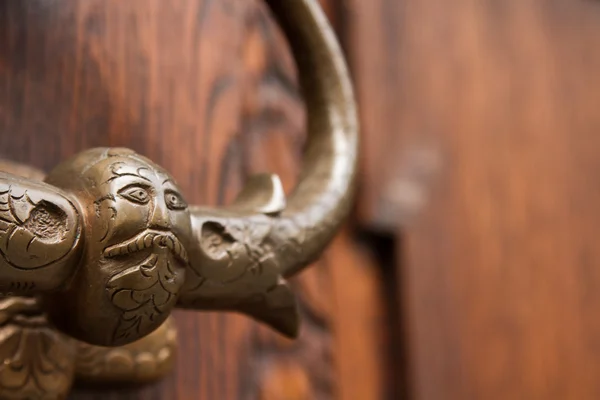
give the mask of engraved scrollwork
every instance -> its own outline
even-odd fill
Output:
[[[248,214],[242,218],[239,212],[223,213],[217,218],[212,212],[203,218],[201,211],[195,209],[193,230],[200,246],[193,248],[191,267],[179,303],[181,307],[201,309],[216,309],[243,312],[285,334],[291,336],[296,336],[299,324],[295,297],[281,274],[280,263],[274,251],[272,236],[274,224],[274,217],[261,214]]]
[[[66,397],[74,378],[88,382],[117,383],[132,382],[141,383],[161,378],[171,371],[177,350],[176,341],[177,332],[171,317],[154,332],[140,340],[118,348],[108,348],[95,346],[68,338],[57,331],[49,324],[38,299],[30,297],[1,297],[0,302],[0,399],[60,399]],[[0,160],[4,170],[20,174],[24,172],[33,179],[40,180],[45,178],[43,173],[6,160]],[[36,281],[16,281],[9,284],[9,291],[17,293],[36,290]],[[177,246],[173,240],[152,238],[161,241],[181,258],[188,259],[183,246]],[[129,253],[133,248],[127,249],[117,246],[105,249],[108,255],[115,257]],[[145,244],[138,244],[138,250],[143,251]],[[171,198],[171,203],[176,204],[175,199]]]
[[[143,383],[162,378],[172,370],[177,348],[177,332],[172,318],[167,319],[157,330],[140,340],[121,347],[113,348],[95,346],[72,339],[60,333],[49,324],[37,299],[28,297],[5,297],[0,299],[0,398],[9,400],[38,399],[62,399],[66,397],[75,379],[87,382],[116,383]]]
[[[46,300],[51,314],[59,327],[66,330],[79,339],[99,345],[124,345],[146,336],[162,324],[176,304],[189,262],[187,250],[190,234],[190,219],[187,205],[174,180],[167,172],[149,160],[127,149],[98,148],[81,153],[49,175],[46,180],[77,194],[78,202],[84,205],[86,212],[86,238],[84,258],[69,288]],[[86,314],[73,310],[81,316],[75,327],[64,318],[64,303],[75,296],[86,299]],[[88,287],[96,288],[90,291],[81,291]]]
[[[0,399],[60,399],[66,397],[72,383],[74,374],[75,346],[73,341],[49,326],[35,299],[22,297],[0,298]]]
[[[138,265],[129,268],[114,275],[108,282],[107,288],[114,305],[123,311],[120,322],[115,331],[115,340],[127,339],[131,334],[137,335],[148,330],[144,325],[157,319],[158,315],[168,312],[168,308],[176,301],[179,290],[183,283],[182,276],[173,268],[177,268],[164,253],[170,252],[180,259],[184,264],[188,262],[185,250],[175,235],[159,232],[146,231],[135,238],[124,243],[109,247],[104,251],[107,257],[125,256],[131,253],[148,249],[163,249],[163,251],[153,251]]]
[[[55,289],[62,285],[75,268],[80,253],[80,216],[72,201],[62,191],[40,182],[25,181],[13,175],[0,172],[0,290],[4,288],[4,293],[26,294],[30,292]]]

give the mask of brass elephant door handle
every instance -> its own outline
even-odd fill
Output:
[[[295,299],[285,280],[318,258],[349,211],[355,182],[358,146],[357,119],[352,90],[341,51],[321,9],[316,0],[265,0],[285,32],[298,66],[301,86],[306,101],[309,131],[304,164],[298,185],[287,201],[278,178],[272,174],[253,177],[234,203],[227,208],[219,209],[190,205],[169,173],[145,157],[123,148],[95,148],[78,154],[57,166],[41,181],[5,172],[0,175],[0,293],[12,296],[34,296],[52,324],[69,336],[91,345],[124,346],[143,338],[161,326],[175,307],[199,310],[217,310],[242,312],[289,336],[297,336],[299,323]]]

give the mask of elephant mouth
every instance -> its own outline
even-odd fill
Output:
[[[171,232],[165,231],[149,230],[145,230],[132,238],[118,244],[106,248],[103,253],[106,258],[113,258],[142,251],[146,249],[152,249],[157,252],[169,251],[182,262],[188,264],[188,255],[183,245],[176,235]]]

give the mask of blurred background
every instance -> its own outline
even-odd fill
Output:
[[[345,50],[356,89],[362,127],[361,183],[353,216],[322,260],[292,283],[301,297],[303,320],[302,336],[293,343],[238,315],[178,313],[181,349],[176,370],[167,380],[142,389],[76,389],[72,399],[253,399],[268,400],[341,399],[347,400],[600,399],[600,166],[600,2],[589,0],[437,0],[320,0]],[[260,0],[0,0],[0,156],[48,170],[74,152],[95,146],[126,146],[146,155],[173,173],[191,203],[224,204],[234,197],[249,174],[266,171],[279,173],[288,190],[295,184],[304,138],[304,106],[297,87],[295,68],[284,40]]]

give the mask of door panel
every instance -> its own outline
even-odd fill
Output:
[[[365,138],[365,177],[361,219],[367,226],[394,234],[399,252],[397,293],[401,300],[411,399],[596,399],[600,397],[600,321],[597,310],[600,303],[600,250],[596,239],[600,218],[598,176],[600,169],[600,74],[600,3],[592,1],[453,1],[382,0],[370,2],[350,1],[348,44],[359,95]]]

